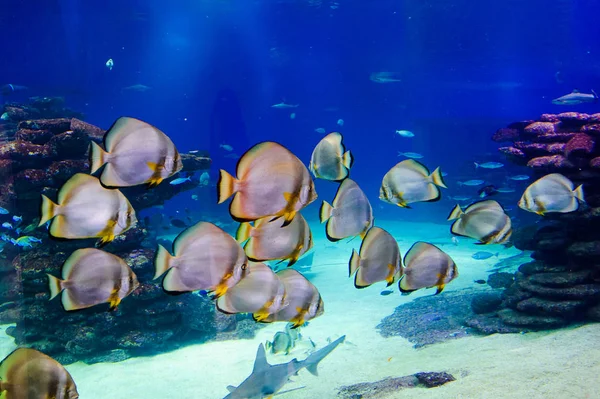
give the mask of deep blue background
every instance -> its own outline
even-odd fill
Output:
[[[600,88],[600,26],[597,22],[600,4],[594,0],[422,1],[337,0],[339,8],[331,9],[332,1],[324,0],[319,8],[314,1],[235,0],[227,1],[140,1],[114,0],[92,1],[61,0],[1,1],[0,32],[1,41],[0,82],[30,86],[29,95],[62,95],[70,107],[85,112],[88,121],[106,128],[120,115],[134,116],[154,124],[172,137],[180,150],[209,149],[216,166],[233,171],[235,159],[227,159],[219,144],[228,143],[239,154],[258,141],[279,140],[307,162],[321,135],[313,131],[317,126],[336,131],[339,117],[346,122],[340,129],[357,160],[351,174],[371,197],[378,216],[397,215],[410,218],[432,218],[430,213],[397,210],[376,200],[382,175],[398,161],[397,150],[421,152],[430,169],[440,165],[449,173],[448,181],[477,176],[472,161],[501,160],[490,137],[495,130],[514,120],[537,118],[541,113],[566,111],[599,112],[599,105],[560,108],[549,101],[576,88],[586,91]],[[380,85],[369,80],[370,72],[393,71],[403,81]],[[500,185],[505,175],[524,172],[515,168],[506,168],[483,177]],[[320,199],[330,199],[337,185],[319,181]],[[301,105],[296,110],[280,110],[269,107],[283,100]],[[151,87],[146,93],[124,92],[122,88],[139,83]],[[410,129],[418,135],[413,139],[394,137],[395,129]],[[449,203],[431,207],[445,214]],[[112,72],[104,66],[109,57],[115,62]],[[467,192],[453,187],[451,194]]]

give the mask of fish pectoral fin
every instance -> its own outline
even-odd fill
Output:
[[[148,162],[146,163],[153,173],[151,177],[148,181],[148,188],[156,187],[157,186],[161,183],[163,179],[161,176],[161,172],[164,168],[164,164],[161,164],[152,162]]]
[[[438,285],[437,288],[436,293],[433,295],[437,295],[439,294],[444,290],[445,286],[445,284],[440,284],[442,285]]]
[[[395,271],[394,265],[390,264],[388,264],[389,273],[386,279],[387,285],[388,287],[394,283]]]
[[[213,295],[215,299],[220,297],[226,293],[229,287],[226,283],[227,280],[233,276],[232,273],[227,273],[222,279],[221,281],[215,288]]]
[[[114,240],[115,238],[114,232],[114,228],[117,224],[116,220],[109,220],[105,228],[96,235],[101,238],[100,239],[100,245],[103,245]]]
[[[296,316],[290,320],[290,323],[293,323],[292,328],[297,328],[301,326],[305,323],[304,317],[307,312],[306,310],[299,307],[297,307],[296,310],[298,312]]]
[[[254,319],[258,322],[260,322],[266,319],[270,314],[268,310],[273,304],[275,300],[271,300],[266,303],[265,303],[261,309],[253,314]]]
[[[118,293],[118,289],[114,289],[111,293],[109,300],[110,310],[116,310],[121,301],[121,298],[119,298]]]

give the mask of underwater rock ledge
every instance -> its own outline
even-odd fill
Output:
[[[368,382],[355,384],[348,386],[344,386],[339,389],[337,396],[343,399],[361,399],[378,398],[383,395],[392,393],[403,389],[421,387],[430,388],[437,387],[456,380],[451,374],[444,372],[420,372],[415,374],[401,377],[390,377],[374,382]]]
[[[62,308],[60,299],[49,301],[47,273],[59,276],[63,263],[74,250],[94,246],[96,240],[66,240],[52,239],[44,228],[31,229],[28,235],[42,240],[42,244],[26,249],[7,244],[0,256],[0,323],[16,323],[7,330],[17,345],[37,349],[65,364],[81,361],[88,363],[118,361],[134,356],[149,355],[175,349],[192,343],[235,338],[251,338],[260,326],[247,316],[230,316],[216,312],[211,300],[194,294],[171,296],[163,292],[159,280],[153,283],[155,236],[140,220],[139,224],[103,248],[124,259],[137,275],[142,284],[115,311],[109,312],[107,304],[68,313]],[[89,173],[88,150],[91,141],[101,142],[105,131],[74,117],[62,107],[62,100],[34,99],[27,105],[11,104],[3,107],[10,119],[0,121],[0,206],[9,211],[8,215],[0,215],[2,221],[10,221],[11,214],[23,217],[21,226],[37,225],[42,193],[54,199],[59,188],[75,173]],[[179,193],[198,187],[198,180],[178,185],[167,184],[173,177],[155,188],[129,187],[122,190],[137,211],[161,204]],[[198,152],[193,154],[181,154],[184,173],[208,169],[212,161],[207,152]],[[29,119],[50,115],[51,119]]]

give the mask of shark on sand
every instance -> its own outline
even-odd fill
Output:
[[[262,343],[259,345],[252,373],[238,387],[230,386],[226,388],[231,392],[223,399],[256,399],[271,398],[279,392],[284,385],[288,382],[290,377],[297,374],[301,369],[305,368],[312,374],[316,376],[318,375],[317,369],[318,363],[346,339],[344,335],[321,349],[312,353],[304,361],[299,361],[294,358],[290,362],[276,365],[271,365],[267,362],[266,357],[265,349]]]

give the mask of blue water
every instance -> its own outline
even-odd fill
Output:
[[[376,220],[443,223],[455,202],[446,198],[450,195],[476,196],[477,187],[458,187],[456,182],[483,177],[487,184],[505,185],[507,176],[526,173],[527,169],[511,165],[496,151],[500,145],[490,139],[495,130],[513,121],[535,119],[542,113],[569,111],[598,113],[598,104],[563,107],[552,105],[551,100],[577,88],[585,92],[600,88],[600,25],[596,22],[600,7],[596,0],[512,0],[500,1],[444,0],[437,1],[321,0],[139,1],[111,0],[99,1],[55,0],[46,2],[5,0],[0,11],[0,85],[9,83],[27,86],[30,90],[0,98],[0,102],[24,101],[31,96],[64,96],[68,107],[85,113],[86,121],[107,129],[119,116],[134,116],[158,127],[172,138],[180,152],[208,150],[213,161],[210,172],[214,184],[222,167],[233,174],[237,160],[219,146],[228,143],[239,156],[259,141],[272,140],[283,144],[308,164],[312,150],[322,137],[315,128],[341,132],[355,159],[351,174],[372,201]],[[432,170],[440,165],[450,187],[439,202],[416,204],[411,211],[380,202],[378,195],[382,176],[401,159],[397,151],[423,153],[422,162]],[[170,201],[163,212],[169,216],[186,207],[209,214],[227,215],[226,205],[216,206],[216,191],[212,190],[198,202],[191,200],[189,191]],[[317,181],[318,200],[303,212],[316,229],[319,200],[332,200],[338,185],[331,182]],[[494,197],[504,205],[516,208],[516,202],[528,182],[510,182],[517,192]],[[401,82],[380,84],[368,79],[373,72],[391,71]],[[473,162],[505,162],[501,170],[475,170]],[[393,133],[399,128],[415,132],[415,138],[401,138]],[[270,106],[283,101],[300,106],[292,109],[275,109]],[[145,85],[150,89],[143,92],[122,89],[135,85]],[[110,71],[104,63],[113,58],[115,67]],[[533,216],[520,213],[519,218],[533,220]]]

